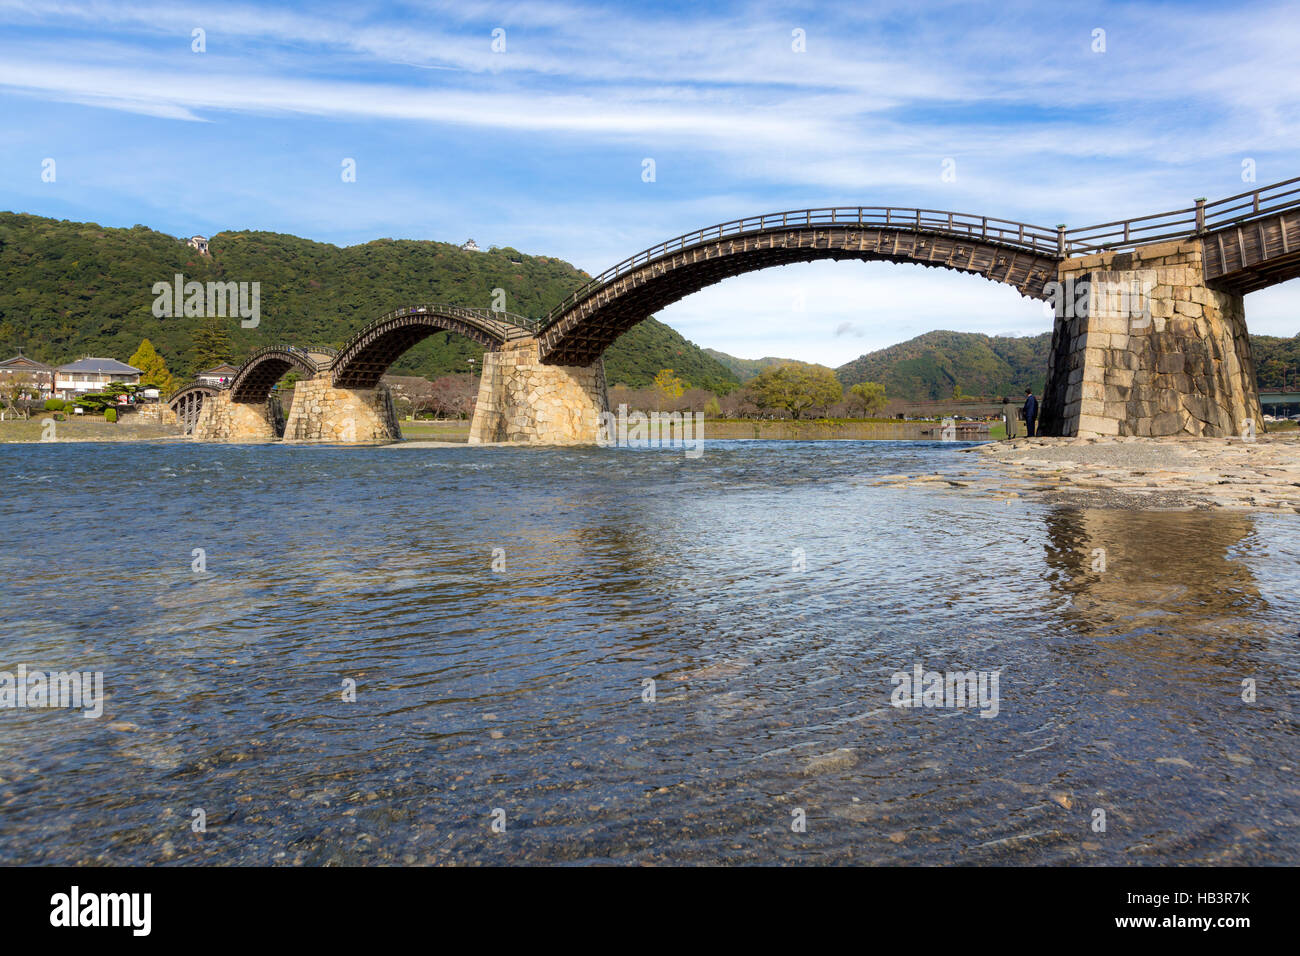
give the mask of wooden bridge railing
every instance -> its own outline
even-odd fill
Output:
[[[1294,178],[1210,203],[1200,200],[1190,207],[1136,218],[1073,229],[1046,227],[997,218],[945,211],[899,207],[833,207],[782,212],[735,220],[708,227],[670,239],[620,262],[588,281],[553,308],[533,329],[544,329],[596,289],[660,257],[723,238],[781,229],[820,226],[857,226],[946,233],[981,240],[1059,259],[1098,252],[1127,249],[1164,241],[1187,238],[1300,207],[1300,178]]]
[[[861,226],[859,227],[943,232],[991,242],[1043,255],[1057,256],[1060,243],[1060,230],[1004,219],[947,211],[904,207],[832,207],[781,212],[745,218],[711,226],[670,239],[620,262],[590,280],[559,303],[540,324],[543,329],[597,288],[660,257],[724,238],[792,228]]]
[[[1300,207],[1300,176],[1209,203],[1199,199],[1192,207],[1125,220],[1065,230],[1065,255],[1070,256],[1085,255],[1097,252],[1129,249],[1158,242],[1194,237],[1226,227],[1252,221]]]

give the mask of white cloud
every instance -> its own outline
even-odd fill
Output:
[[[843,261],[795,264],[740,276],[707,288],[660,311],[656,316],[693,341],[744,358],[783,357],[837,367],[866,353],[936,329],[1014,335],[1037,335],[1052,328],[1042,303],[1022,297],[1012,288],[971,275],[913,265]],[[852,334],[839,334],[846,327]]]
[[[0,0],[0,22],[14,26],[0,42],[0,88],[21,95],[182,122],[280,116],[290,137],[305,123],[391,128],[514,139],[518,180],[508,195],[471,201],[483,187],[473,163],[439,187],[403,180],[323,204],[313,187],[215,175],[204,180],[208,207],[240,210],[267,229],[286,222],[329,238],[372,230],[409,235],[433,221],[456,222],[455,233],[568,259],[594,273],[658,241],[711,223],[779,209],[852,203],[914,205],[1073,226],[1160,211],[1240,191],[1239,162],[1246,155],[1258,160],[1260,183],[1296,175],[1294,143],[1300,142],[1300,72],[1294,68],[1300,10],[1280,2],[1172,12],[1164,5],[1099,5],[1081,16],[1046,17],[1035,3],[1013,3],[979,13],[958,2],[900,15],[871,4],[808,8],[757,4],[664,17],[587,3],[438,3],[396,9],[337,2],[305,12],[241,5]],[[1033,332],[1038,307],[975,278],[898,266],[820,263],[734,279],[671,307],[662,316],[695,340],[749,357],[760,351],[838,364],[867,349],[933,328]],[[161,187],[182,198],[189,169],[165,148],[139,166],[140,207],[151,209]],[[1295,328],[1300,290],[1284,286],[1247,300],[1252,328]],[[600,181],[599,173],[624,155],[657,157],[659,181],[634,195]],[[800,324],[780,311],[790,275],[817,277]],[[208,31],[208,54],[189,53],[189,32],[196,24]],[[1088,50],[1093,25],[1107,28],[1107,53]],[[508,53],[491,53],[491,28],[506,28]],[[258,160],[284,145],[264,141],[243,146]],[[565,178],[587,189],[549,189],[559,161]],[[807,53],[790,50],[790,30],[807,30]],[[956,160],[954,182],[939,177],[947,158]]]

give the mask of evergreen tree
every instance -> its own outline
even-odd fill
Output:
[[[178,383],[168,369],[165,361],[157,352],[149,339],[145,337],[136,351],[130,358],[128,364],[141,370],[140,384],[156,387],[166,396],[177,389]]]
[[[221,364],[232,362],[232,349],[228,326],[230,319],[219,317],[208,317],[194,330],[190,355],[191,370],[194,374]]]

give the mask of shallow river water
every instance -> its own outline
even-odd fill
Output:
[[[868,442],[714,442],[695,460],[670,449],[237,447],[181,443],[0,445],[0,669],[102,671],[107,701],[98,720],[71,709],[0,709],[0,863],[1135,863],[1295,863],[1300,856],[1297,703],[1300,699],[1300,515],[1071,509],[953,489],[873,487],[885,473],[977,466],[953,444]],[[917,670],[982,674],[984,699],[899,707],[901,678]]]

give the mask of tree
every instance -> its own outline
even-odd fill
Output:
[[[145,338],[127,363],[141,370],[140,385],[157,387],[165,396],[177,390],[178,384],[168,369],[165,361],[157,352],[149,339]]]
[[[717,396],[711,396],[705,404],[703,408],[703,414],[708,418],[720,418],[722,414],[722,410],[719,402]]]
[[[228,327],[230,319],[219,317],[209,317],[195,329],[192,339],[190,359],[195,373],[232,361],[232,349]]]
[[[750,382],[750,389],[759,408],[779,408],[790,412],[795,419],[800,418],[803,411],[812,407],[826,408],[840,400],[844,389],[831,369],[797,363],[787,363],[765,369]]]
[[[674,370],[670,368],[660,369],[654,379],[654,385],[661,396],[673,401],[681,397],[685,390],[685,384],[682,379],[675,375]],[[659,407],[662,408],[662,400]]]
[[[476,404],[479,382],[473,375],[451,374],[426,383],[416,383],[405,389],[411,401],[414,415],[418,416],[428,411],[438,417],[466,418],[472,415]]]
[[[851,402],[862,409],[864,417],[874,417],[882,412],[887,402],[885,386],[881,383],[869,382],[863,382],[850,387]]]
[[[29,419],[30,414],[28,410],[20,406],[20,402],[39,396],[40,387],[34,376],[28,373],[12,373],[0,375],[0,421],[11,413],[15,416],[20,415]]]

